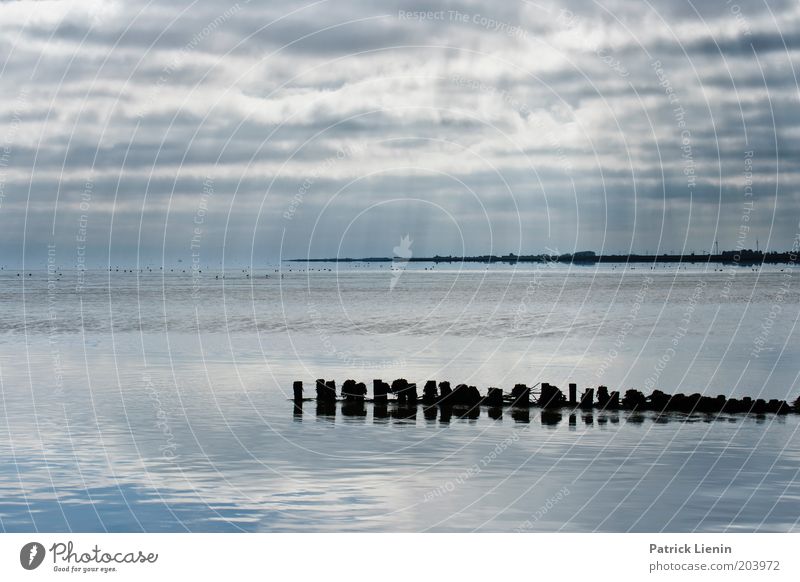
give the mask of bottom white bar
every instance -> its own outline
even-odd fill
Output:
[[[98,579],[111,580],[186,580],[188,576],[203,580],[295,579],[308,580],[340,579],[388,582],[439,578],[495,581],[551,576],[570,581],[579,576],[605,575],[618,580],[721,580],[798,580],[800,534],[531,534],[0,534],[0,580]]]

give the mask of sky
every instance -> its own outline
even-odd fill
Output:
[[[0,14],[0,265],[57,263],[60,267],[190,263],[263,265],[283,258],[391,256],[398,245],[411,256],[561,252],[705,252],[731,248],[791,249],[800,230],[800,115],[797,78],[800,61],[800,4],[796,0],[640,1],[338,1],[298,2],[2,0]]]

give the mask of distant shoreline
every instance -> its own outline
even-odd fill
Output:
[[[592,251],[587,251],[570,254],[554,255],[514,255],[444,256],[402,258],[398,257],[334,258],[285,259],[284,262],[327,262],[340,263],[363,262],[367,263],[396,262],[423,262],[442,263],[465,262],[488,263],[545,263],[554,262],[576,264],[615,263],[719,263],[733,265],[783,264],[793,264],[797,262],[798,255],[794,252],[766,252],[747,250],[739,251],[726,251],[716,254],[658,254],[598,255]]]

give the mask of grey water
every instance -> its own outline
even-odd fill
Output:
[[[800,518],[800,415],[659,415],[618,412],[541,413],[540,409],[491,411],[483,407],[477,418],[384,413],[372,407],[318,415],[313,401],[296,411],[290,401],[292,380],[303,380],[311,397],[315,378],[365,381],[403,377],[419,383],[431,379],[510,389],[516,382],[640,389],[795,400],[798,396],[798,271],[788,266],[726,268],[720,265],[524,265],[387,265],[339,263],[244,269],[142,269],[134,271],[0,271],[0,531],[17,531],[798,531]]]

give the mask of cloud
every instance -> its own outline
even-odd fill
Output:
[[[462,235],[469,252],[588,248],[612,251],[662,248],[733,246],[737,240],[746,180],[752,180],[754,195],[753,239],[770,237],[777,249],[791,246],[799,213],[797,80],[800,9],[792,2],[685,3],[616,1],[555,3],[417,2],[146,3],[0,2],[0,80],[5,98],[0,104],[0,261],[17,264],[25,244],[27,261],[42,259],[47,244],[55,243],[64,266],[75,262],[78,223],[87,222],[89,260],[125,262],[139,256],[180,258],[186,254],[199,206],[205,202],[203,259],[214,264],[222,254],[248,261],[256,245],[258,261],[308,254],[386,255],[405,233],[415,240],[415,254],[460,252]],[[212,182],[214,197],[204,201],[203,188]]]

